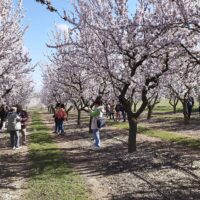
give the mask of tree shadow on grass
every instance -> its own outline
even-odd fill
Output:
[[[165,118],[153,118],[150,120],[149,121],[145,119],[141,119],[140,122],[147,123],[149,128],[160,129],[167,131],[200,131],[200,122],[198,118],[191,118],[188,124],[185,124],[183,119],[168,119],[167,117]]]
[[[103,147],[98,150],[91,149],[86,143],[84,146],[84,140],[90,139],[91,135],[82,131],[67,134],[61,138],[57,138],[57,142],[66,141],[70,142],[75,142],[83,139],[82,146],[61,149],[65,156],[65,158],[80,174],[84,174],[88,176],[103,177],[109,182],[109,177],[112,177],[113,182],[109,183],[116,189],[113,192],[113,199],[159,199],[196,199],[200,193],[200,180],[199,176],[200,170],[200,158],[199,151],[188,148],[172,143],[160,141],[139,141],[137,152],[130,154],[127,153],[127,135],[116,130],[105,130],[101,132],[101,136]],[[112,142],[106,142],[108,140]]]
[[[137,152],[130,154],[127,153],[127,139],[128,135],[122,131],[118,130],[101,130],[101,138],[103,146],[101,149],[97,150],[92,149],[88,144],[92,135],[85,131],[76,128],[73,132],[71,131],[67,132],[68,126],[66,126],[66,133],[64,136],[54,137],[54,142],[71,142],[79,144],[73,147],[64,147],[60,149],[63,152],[64,158],[63,162],[67,162],[79,172],[80,174],[97,178],[108,187],[111,187],[112,199],[118,200],[141,199],[167,199],[174,200],[178,199],[182,200],[191,199],[198,200],[200,193],[200,180],[199,176],[200,172],[200,158],[199,151],[194,149],[184,147],[184,146],[173,143],[161,141],[153,141],[144,140],[138,141],[138,145]],[[73,125],[69,128],[73,130]]]
[[[4,152],[0,152],[3,154],[1,155],[0,156],[0,192],[1,194],[1,190],[9,189],[10,190],[18,190],[19,188],[23,189],[24,187],[20,181],[20,180],[24,180],[24,179],[29,177],[30,162],[29,164],[28,161],[27,155],[21,153],[16,150],[11,150],[9,146],[8,148],[8,143],[4,143],[4,145],[2,149],[0,151],[4,151]],[[6,150],[7,150],[6,153],[5,150]]]

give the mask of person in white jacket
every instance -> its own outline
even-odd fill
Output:
[[[19,132],[21,129],[21,118],[17,113],[17,109],[16,107],[12,107],[10,111],[7,116],[8,123],[7,124],[7,130],[10,134],[10,139],[12,148],[14,149],[18,149],[20,148],[19,144],[20,146],[20,141]]]

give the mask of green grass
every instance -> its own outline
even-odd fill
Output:
[[[129,127],[127,122],[120,122],[111,120],[107,120],[106,123],[106,125],[110,126],[114,126],[115,128],[124,129],[128,129]]]
[[[200,141],[199,139],[195,139],[188,137],[181,136],[175,133],[165,131],[161,130],[155,130],[148,128],[140,126],[138,126],[138,133],[143,134],[148,136],[153,137],[159,138],[165,141],[174,142],[178,143],[176,144],[181,144],[189,147],[196,148],[200,148]],[[127,122],[126,123],[122,123],[118,122],[108,121],[107,124],[115,127],[119,129],[124,129],[128,130],[129,128],[129,126]]]
[[[200,148],[200,141],[199,139],[195,139],[188,137],[181,136],[177,134],[161,130],[154,130],[144,127],[139,126],[138,128],[138,132],[144,134],[148,136],[153,137],[159,138],[166,141],[175,142],[179,144],[181,144],[189,147],[196,148]]]
[[[163,99],[160,101],[161,102],[157,104],[154,109],[153,112],[173,112],[173,107],[169,104],[169,100],[165,99]],[[180,100],[177,106],[177,113],[182,113],[183,111],[182,102],[181,104]],[[194,112],[198,112],[198,106],[199,106],[198,102],[195,102],[193,109]]]
[[[32,132],[30,141],[30,157],[32,162],[31,171],[28,187],[30,190],[25,199],[30,200],[84,200],[88,199],[84,184],[80,176],[74,172],[72,170],[69,165],[64,158],[62,153],[53,142],[50,136],[50,132],[49,128],[45,126],[42,122],[41,117],[38,113],[34,112],[32,115],[32,123],[31,128]]]

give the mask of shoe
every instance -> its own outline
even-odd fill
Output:
[[[16,147],[16,150],[21,149],[21,147]]]
[[[99,150],[100,148],[100,146],[94,146],[95,151],[96,150]]]
[[[96,150],[100,149],[100,146],[96,146],[94,143],[91,147],[92,150]]]
[[[11,148],[14,150],[17,148],[15,147]]]

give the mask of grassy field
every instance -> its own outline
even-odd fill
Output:
[[[32,131],[30,142],[30,154],[32,165],[30,177],[28,187],[30,190],[25,199],[32,200],[84,200],[88,199],[83,181],[80,176],[73,172],[69,165],[64,158],[61,151],[59,151],[57,147],[53,142],[50,136],[50,132],[49,128],[45,126],[41,119],[39,113],[34,112],[32,115],[31,133]]]
[[[169,104],[169,100],[165,99],[163,99],[160,101],[161,102],[157,104],[154,109],[155,112],[173,112],[173,107]],[[181,112],[183,111],[182,104],[179,100],[177,107],[177,112]],[[195,103],[193,109],[194,111],[198,111],[199,104],[197,104],[199,103],[195,101]]]
[[[174,142],[190,147],[195,148],[200,148],[200,141],[199,139],[195,139],[178,135],[178,134],[161,130],[157,130],[144,127],[140,126],[138,126],[138,133],[141,134],[147,135],[147,136],[159,138],[165,141]],[[119,122],[107,121],[107,125],[109,125],[113,126],[118,129],[124,129],[128,130],[129,128],[127,121],[126,123]]]

